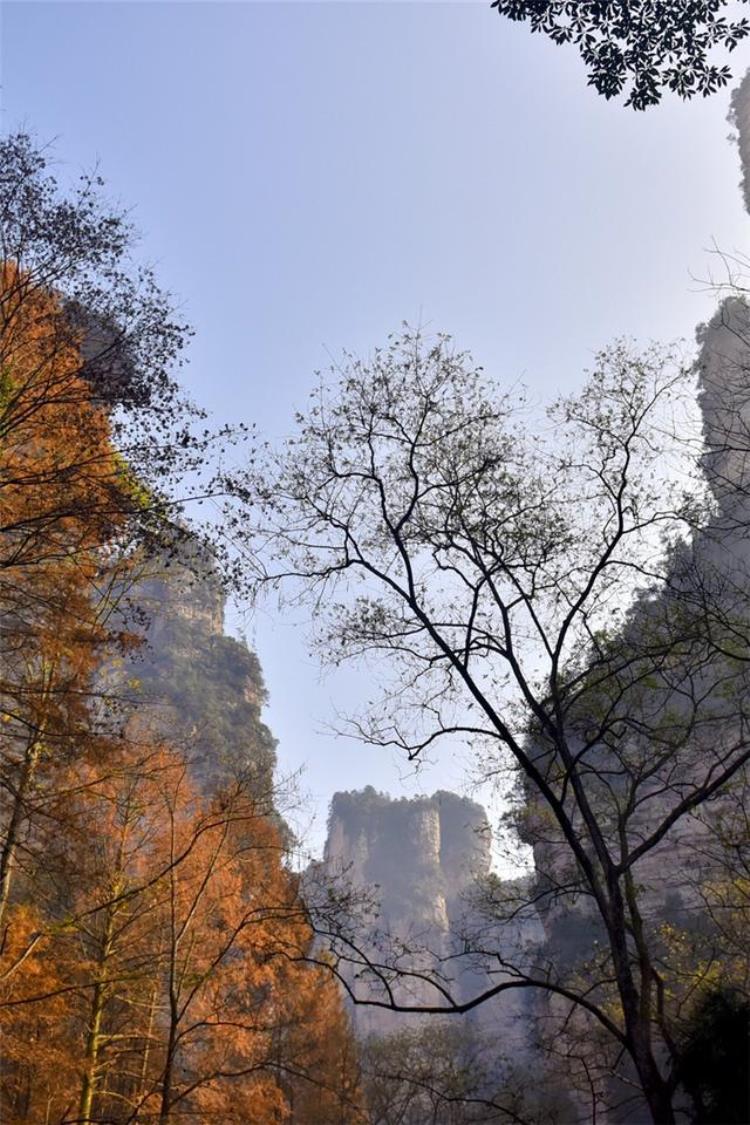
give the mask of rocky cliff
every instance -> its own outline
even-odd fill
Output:
[[[137,614],[135,629],[143,635],[144,643],[136,650],[126,670],[130,685],[128,694],[140,714],[148,717],[149,728],[163,731],[171,741],[180,743],[188,752],[195,778],[214,781],[225,775],[250,775],[258,795],[273,805],[274,771],[276,762],[275,741],[260,716],[266,695],[259,659],[243,642],[224,634],[225,593],[210,555],[188,536],[175,551],[149,564],[148,573],[127,595]]]
[[[499,980],[497,964],[491,977],[484,962],[463,956],[469,934],[475,939],[480,930],[488,944],[509,956],[523,949],[536,949],[544,938],[536,912],[527,913],[499,936],[478,905],[497,883],[490,872],[492,841],[487,815],[481,805],[450,792],[440,791],[427,798],[393,799],[369,787],[359,792],[336,793],[332,799],[323,867],[326,877],[364,893],[375,905],[375,915],[362,934],[362,950],[371,960],[397,961],[403,969],[440,973],[452,997],[459,1003],[467,1002]],[[490,1002],[452,1020],[474,1036],[490,1032],[496,1044],[496,1056],[524,1054],[528,1047],[529,1001],[520,994],[499,1004]],[[355,1005],[353,1015],[359,1035],[388,1033],[436,1018]],[[432,1006],[444,1001],[427,980],[393,980],[396,1001],[405,1005]],[[358,996],[380,996],[380,990],[354,968],[348,974]],[[516,882],[507,884],[518,894],[522,890]]]
[[[744,78],[732,95],[731,103],[730,122],[737,131],[737,142],[739,151],[742,174],[741,184],[746,211],[750,212],[750,70]]]
[[[324,864],[331,872],[345,872],[354,884],[377,886],[382,925],[395,928],[404,936],[415,929],[447,932],[461,903],[461,897],[476,878],[487,874],[491,863],[489,826],[482,806],[444,790],[429,797],[393,800],[369,787],[360,792],[338,793],[332,798]]]

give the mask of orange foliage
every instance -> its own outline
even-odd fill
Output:
[[[130,502],[112,443],[107,414],[81,376],[81,352],[56,298],[8,263],[0,267],[0,615],[3,625],[3,659],[0,674],[0,775],[11,805],[0,843],[0,920],[8,903],[22,835],[33,852],[33,826],[45,806],[47,774],[65,755],[78,754],[90,731],[92,678],[105,648],[113,639],[105,625],[110,608],[104,593],[117,574],[113,544]]]
[[[16,905],[9,912],[5,934],[0,985],[0,1041],[2,1045],[2,1065],[0,1069],[0,1119],[7,1125],[23,1122],[42,1122],[63,1121],[71,1107],[71,1093],[76,1083],[76,1052],[68,1033],[71,1008],[74,998],[58,965],[56,944],[47,935],[48,922],[32,906]],[[24,1003],[33,997],[43,997],[39,1003]]]
[[[127,550],[117,553],[129,512],[143,500],[113,446],[108,410],[82,376],[81,346],[55,297],[7,262],[0,270],[0,613],[4,656],[0,673],[0,781],[4,796],[0,830],[0,1115],[7,1124],[81,1122],[361,1122],[356,1060],[337,988],[328,975],[303,963],[313,941],[294,879],[284,865],[283,842],[265,807],[239,782],[209,794],[198,789],[180,752],[152,741],[146,723],[131,721],[118,738],[105,720],[104,668],[118,639],[107,627],[114,597],[130,567]]]
[[[2,568],[14,567],[14,572],[42,564],[58,564],[113,541],[129,503],[121,464],[111,442],[109,417],[94,389],[83,376],[81,341],[71,328],[58,299],[10,263],[0,266],[0,441],[3,453],[1,485]]]
[[[19,962],[0,993],[0,1021],[6,1041],[6,1086],[3,1099],[10,1120],[270,1122],[360,1122],[358,1078],[351,1038],[333,978],[301,961],[312,942],[294,880],[284,866],[282,842],[266,811],[239,785],[209,797],[196,791],[180,753],[127,740],[113,750],[106,767],[79,763],[57,822],[66,828],[50,861],[67,887],[63,902],[48,902],[47,918],[31,917],[20,907],[10,916],[11,958]],[[30,1040],[40,1045],[28,1053],[29,1028],[41,1019],[43,1028]]]

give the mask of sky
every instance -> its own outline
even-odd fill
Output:
[[[578,56],[497,17],[484,2],[44,3],[29,0],[0,6],[0,92],[3,130],[25,128],[53,146],[62,179],[98,164],[112,197],[128,207],[142,236],[140,251],[177,299],[196,332],[182,378],[194,399],[210,410],[216,423],[245,420],[274,442],[285,435],[313,385],[315,373],[345,348],[365,355],[405,320],[450,333],[499,381],[524,381],[538,401],[577,387],[596,350],[616,337],[692,343],[696,324],[709,317],[717,299],[706,282],[719,263],[711,250],[747,251],[749,230],[738,192],[739,164],[726,119],[729,93],[687,105],[673,99],[641,115],[591,92]],[[259,653],[270,695],[266,718],[279,741],[280,773],[301,770],[308,810],[295,821],[314,852],[322,843],[331,793],[369,784],[398,796],[466,787],[466,760],[447,752],[416,774],[399,758],[330,736],[325,729],[337,709],[369,693],[368,672],[358,668],[323,679],[299,621],[237,611],[232,618]],[[748,49],[733,62],[738,74],[750,63]]]

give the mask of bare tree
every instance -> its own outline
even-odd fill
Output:
[[[366,361],[348,356],[330,382],[322,381],[285,446],[262,456],[246,474],[227,482],[245,508],[230,518],[252,562],[254,590],[282,588],[289,599],[311,605],[318,649],[330,662],[368,658],[385,693],[348,728],[370,743],[400,749],[413,759],[442,739],[464,739],[474,748],[488,776],[510,772],[521,779],[520,818],[543,874],[524,901],[491,903],[492,924],[464,934],[454,959],[481,957],[494,979],[469,1001],[455,996],[456,964],[406,956],[374,958],[359,938],[325,911],[317,923],[336,951],[338,972],[357,1001],[400,1009],[458,1013],[521,988],[541,993],[550,1019],[573,1039],[600,1037],[599,1055],[653,1122],[671,1125],[688,1097],[681,1080],[680,1014],[674,1001],[675,975],[662,931],[665,884],[679,894],[683,918],[692,901],[683,885],[688,852],[701,837],[701,822],[740,779],[748,759],[748,590],[740,556],[731,555],[714,494],[706,487],[694,403],[694,372],[674,354],[653,348],[640,355],[621,342],[600,354],[580,394],[555,401],[541,425],[515,388],[503,393],[444,337],[430,342],[407,329]],[[552,939],[544,957],[515,956],[503,948],[502,923],[532,909],[542,913]],[[566,928],[577,918],[591,953],[583,970],[562,955]],[[429,980],[434,1002],[415,1004],[404,985]]]

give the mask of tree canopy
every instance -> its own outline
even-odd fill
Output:
[[[750,33],[750,19],[727,17],[728,0],[492,0],[492,6],[500,15],[517,22],[527,22],[532,32],[543,34],[557,44],[576,46],[587,69],[588,84],[607,99],[625,94],[625,104],[639,111],[659,103],[666,90],[685,98],[711,95],[730,81],[731,73],[727,63],[712,61],[712,52],[730,52]]]

